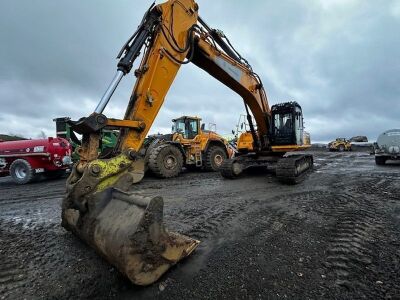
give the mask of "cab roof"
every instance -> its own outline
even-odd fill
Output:
[[[188,119],[200,120],[202,119],[196,116],[181,116],[181,117],[173,119],[172,118],[172,122],[176,122],[177,120]]]
[[[272,105],[271,107],[271,111],[274,112],[285,111],[294,109],[296,107],[302,110],[301,106],[295,101],[288,101],[290,102],[285,102]]]

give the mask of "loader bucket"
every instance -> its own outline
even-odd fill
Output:
[[[63,200],[62,224],[65,228],[71,231],[90,245],[133,282],[138,285],[148,285],[154,282],[173,265],[190,254],[198,246],[199,241],[180,234],[167,231],[163,224],[163,199],[159,197],[146,197],[137,193],[127,193],[112,187],[91,196],[87,203],[87,211],[83,213],[74,206],[68,197]]]

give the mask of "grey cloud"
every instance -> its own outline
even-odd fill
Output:
[[[400,14],[395,1],[386,1],[384,6],[378,1],[271,1],[199,1],[200,13],[210,26],[222,29],[230,38],[235,47],[247,58],[262,78],[271,104],[288,100],[297,100],[303,107],[307,128],[311,133],[313,140],[329,140],[338,136],[367,135],[373,140],[382,130],[400,126],[399,118],[400,40],[398,33]],[[116,55],[122,45],[135,29],[150,1],[94,1],[51,1],[5,0],[0,3],[0,132],[12,132],[35,137],[43,129],[48,135],[54,132],[53,117],[66,115],[75,118],[88,114],[95,106],[115,71]],[[217,128],[224,133],[230,132],[243,110],[242,100],[234,93],[194,66],[183,66],[155,122],[153,132],[170,129],[170,119],[181,114],[199,115],[207,122],[217,123]],[[106,112],[114,117],[122,117],[135,78],[130,74],[122,83]]]

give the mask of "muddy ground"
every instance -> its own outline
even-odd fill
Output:
[[[0,299],[66,299],[89,298],[106,299],[110,298],[127,299],[156,298],[171,299],[209,298],[278,299],[371,299],[400,299],[400,165],[376,166],[372,156],[362,152],[340,153],[315,152],[315,169],[302,184],[295,186],[280,185],[271,174],[253,174],[235,181],[222,179],[218,173],[186,173],[177,179],[165,180],[147,178],[135,187],[162,195],[165,201],[165,221],[168,228],[201,240],[201,244],[194,254],[166,273],[160,281],[149,287],[136,287],[92,250],[60,226],[60,205],[64,190],[65,179],[41,182],[23,186],[15,186],[9,178],[0,179]]]

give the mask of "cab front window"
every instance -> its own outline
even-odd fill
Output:
[[[276,114],[275,117],[274,124],[275,130],[275,134],[280,134],[278,133],[285,134],[283,133],[290,134],[292,131],[292,115],[291,113],[288,113],[284,114]]]
[[[174,130],[178,133],[184,134],[185,132],[185,124],[183,119],[182,119],[175,121],[175,126]]]
[[[195,138],[198,133],[198,121],[194,119],[179,119],[175,121],[175,125],[174,128],[176,132],[182,134],[185,139],[191,139]]]

